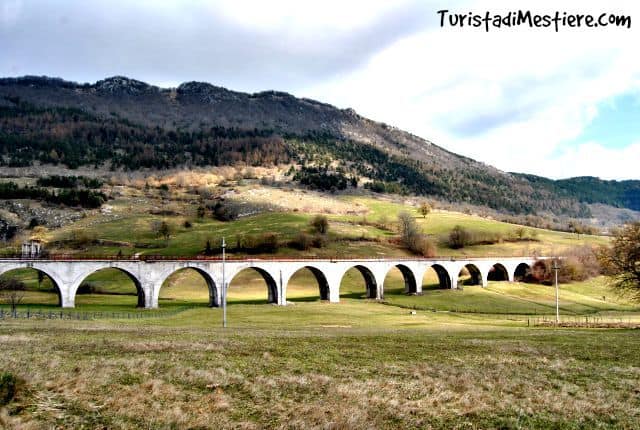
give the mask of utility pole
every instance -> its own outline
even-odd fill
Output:
[[[222,241],[222,296],[223,318],[223,328],[227,328],[227,314],[226,310],[227,304],[227,290],[226,283],[225,270],[226,252],[225,254],[226,246],[225,239],[223,236]]]
[[[556,300],[556,325],[558,325],[560,321],[559,318],[559,295],[558,278],[558,274],[559,266],[556,258],[554,258],[553,262],[553,266],[552,268],[555,272],[555,278]]]

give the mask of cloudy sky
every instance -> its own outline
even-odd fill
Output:
[[[640,1],[412,1],[333,1],[151,0],[0,0],[0,76],[47,75],[88,83],[113,75],[124,75],[162,86],[175,86],[183,81],[200,80],[247,92],[275,89],[357,110],[362,115],[411,131],[446,148],[509,171],[527,172],[556,178],[589,175],[618,179],[640,179],[640,56],[637,49],[640,38]],[[508,13],[515,6],[536,13],[611,13],[631,15],[632,28],[562,29],[557,33],[548,29],[515,28],[486,31],[481,29],[441,27],[437,10],[446,9],[456,13]]]

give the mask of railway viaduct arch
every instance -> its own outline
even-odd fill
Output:
[[[492,272],[498,274],[512,283],[517,273],[534,264],[536,257],[497,257],[493,258],[449,259],[311,259],[265,260],[261,259],[227,260],[224,265],[224,277],[227,287],[236,275],[246,269],[255,270],[263,277],[267,285],[268,302],[280,305],[287,305],[287,286],[292,276],[301,269],[309,269],[318,282],[321,299],[339,303],[341,279],[349,269],[356,268],[363,276],[367,289],[367,297],[374,299],[384,299],[384,280],[391,269],[398,268],[403,275],[406,293],[422,293],[422,278],[429,268],[436,270],[441,288],[457,288],[458,273],[466,267],[475,281],[485,288]],[[0,259],[0,274],[17,269],[31,268],[42,272],[51,278],[58,292],[60,306],[67,308],[75,307],[75,299],[78,288],[89,275],[100,270],[110,268],[120,270],[132,280],[138,291],[138,306],[148,308],[157,308],[160,291],[165,280],[175,272],[188,268],[196,270],[205,280],[209,289],[209,305],[220,306],[223,278],[223,262],[218,259],[143,259],[124,260],[55,258],[51,259],[19,259]]]

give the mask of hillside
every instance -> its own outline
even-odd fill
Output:
[[[69,167],[94,166],[114,170],[164,169],[244,164],[251,166],[293,164],[302,168],[312,166],[316,175],[342,175],[353,179],[350,186],[368,183],[377,190],[431,196],[447,201],[486,206],[501,212],[516,214],[550,214],[587,219],[592,215],[587,203],[598,203],[640,210],[640,181],[575,181],[570,183],[505,172],[448,151],[426,140],[389,126],[362,117],[350,109],[339,109],[330,105],[273,91],[250,94],[236,92],[204,83],[188,82],[175,88],[165,89],[124,77],[113,77],[88,85],[44,77],[0,78],[0,165],[18,167],[39,164],[61,164]]]
[[[187,256],[202,255],[208,240],[218,254],[221,237],[225,236],[229,242],[228,253],[238,256],[262,254],[268,257],[283,256],[336,257],[407,256],[412,254],[398,243],[397,216],[402,211],[413,213],[418,227],[433,240],[438,256],[466,256],[547,255],[585,244],[597,246],[608,243],[607,237],[553,231],[530,227],[525,228],[521,240],[517,237],[520,226],[471,214],[435,209],[425,219],[417,212],[418,198],[408,199],[370,194],[334,195],[294,188],[263,185],[256,179],[228,180],[224,185],[192,186],[194,179],[181,174],[156,182],[135,181],[128,185],[103,185],[102,190],[111,197],[101,209],[78,209],[69,212],[67,221],[58,225],[51,224],[49,212],[40,212],[35,201],[19,200],[31,208],[29,213],[35,214],[36,225],[48,227],[41,233],[34,227],[24,224],[15,244],[19,246],[21,237],[38,237],[44,240],[49,250],[55,253],[146,255],[174,255]],[[329,232],[322,244],[302,249],[292,244],[302,232],[313,233],[310,222],[316,214],[325,214],[329,221]],[[459,249],[452,249],[448,244],[449,232],[458,225],[491,239]],[[279,247],[262,252],[250,250],[248,244],[270,234],[277,235]],[[215,205],[222,200],[228,208],[238,208],[239,217],[225,222],[216,217]],[[166,241],[154,228],[161,222],[169,223],[172,233]],[[25,177],[22,181],[25,187],[35,186],[36,181]],[[238,241],[247,244],[238,247]],[[6,246],[8,252],[16,251]]]

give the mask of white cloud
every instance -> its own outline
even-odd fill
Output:
[[[597,114],[597,105],[615,96],[640,88],[640,58],[637,54],[638,29],[560,29],[559,33],[547,30],[514,29],[486,32],[474,29],[457,29],[436,27],[403,39],[377,54],[363,67],[350,74],[308,89],[306,96],[323,98],[343,106],[352,106],[365,115],[409,130],[449,149],[510,171],[521,171],[559,177],[569,175],[595,175],[620,178],[640,178],[637,168],[604,164],[626,155],[626,150],[606,150],[600,163],[587,163],[594,144],[581,145],[572,150],[571,159],[586,161],[563,169],[565,158],[555,158],[560,144],[578,138],[585,127]],[[564,2],[561,11],[597,14],[610,11],[640,17],[640,8],[633,3],[609,2],[606,7]],[[457,9],[463,13],[470,11],[503,13],[512,9],[498,2],[488,5],[484,1],[481,6],[472,4]],[[544,4],[536,3],[536,11],[552,13],[559,8],[556,1]]]
[[[549,161],[540,165],[540,173],[546,176],[559,178],[579,176],[598,176],[605,179],[638,178],[638,160],[640,160],[640,140],[623,148],[608,148],[597,142],[588,142],[566,150]]]
[[[14,25],[17,21],[22,10],[23,5],[22,0],[3,0],[3,2],[0,6],[0,23],[4,26],[10,26]]]

